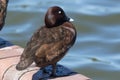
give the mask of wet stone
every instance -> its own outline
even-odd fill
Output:
[[[8,41],[4,40],[5,39],[0,38],[0,48],[7,47],[8,46],[12,46],[13,44]]]
[[[43,68],[38,71],[38,72],[34,74],[32,80],[46,80],[51,78],[55,78],[52,76],[52,66],[50,66],[52,65],[48,66],[43,69]],[[56,69],[56,76],[54,77],[60,77],[73,75],[78,73],[74,72],[67,68],[61,65],[57,64]]]

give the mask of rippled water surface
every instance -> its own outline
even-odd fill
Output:
[[[65,11],[67,15],[71,17],[75,20],[73,23],[77,30],[77,34],[78,32],[76,43],[71,49],[65,57],[58,63],[60,63],[70,68],[93,79],[94,80],[120,80],[120,0],[10,0],[9,2],[7,18],[6,19],[6,24],[2,31],[0,32],[0,36],[3,38],[23,47],[24,47],[26,43],[29,39],[35,30],[39,28],[40,26],[44,24],[44,15],[48,7],[55,5],[61,6]]]

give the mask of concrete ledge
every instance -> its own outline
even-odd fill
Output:
[[[19,58],[23,50],[24,49],[18,46],[14,45],[15,46],[4,47],[6,48],[0,48],[0,80],[32,80],[32,77],[38,70],[39,72],[39,68],[37,66],[36,68],[34,64],[25,70],[21,71],[16,70],[15,67],[19,60]],[[51,80],[89,80],[91,79],[83,75],[79,74],[75,74],[75,75],[68,76],[55,78],[53,79],[48,79]]]

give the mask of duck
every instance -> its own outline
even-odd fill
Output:
[[[6,13],[7,15],[7,10],[8,0],[0,0],[0,31],[1,31],[5,23]]]
[[[45,24],[36,31],[35,32],[32,36],[31,38],[26,45],[26,46],[22,54],[21,55],[20,60],[16,66],[16,69],[19,70],[23,70],[27,68],[34,62],[35,62],[36,66],[40,67],[40,69],[41,69],[47,66],[52,65],[53,70],[52,71],[52,75],[55,76],[56,74],[56,66],[57,62],[61,60],[66,54],[69,49],[73,46],[76,40],[76,34],[77,36],[76,29],[72,23],[70,22],[74,20],[72,19],[67,16],[62,8],[58,6],[51,6],[47,11],[45,15],[45,19],[44,20]]]

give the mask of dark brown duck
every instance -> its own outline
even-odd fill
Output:
[[[7,8],[8,0],[0,0],[0,31],[4,25],[6,16],[7,10]]]
[[[16,67],[17,70],[21,70],[25,69],[29,66],[34,62],[36,63],[36,65],[42,68],[43,68],[49,65],[53,65],[53,75],[55,75],[56,68],[56,64],[66,53],[73,45],[76,39],[76,32],[75,28],[71,22],[70,21],[70,17],[69,19],[61,8],[57,6],[54,6],[49,8],[45,16],[45,25],[40,28],[35,32],[30,40],[27,44],[20,58],[20,60]]]

